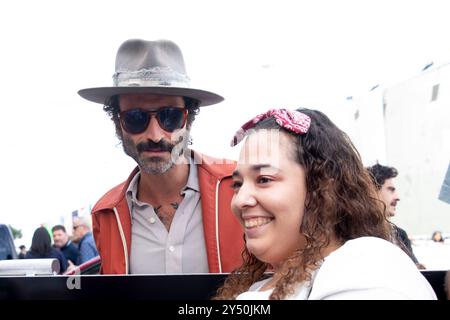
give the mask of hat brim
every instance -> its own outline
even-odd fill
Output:
[[[203,90],[189,88],[173,87],[98,87],[96,88],[90,88],[79,90],[78,94],[83,98],[90,101],[101,104],[106,104],[112,96],[124,94],[149,94],[168,95],[188,97],[199,101],[199,106],[206,106],[216,104],[223,101],[223,97],[217,94]]]

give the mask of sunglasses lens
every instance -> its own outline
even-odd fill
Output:
[[[127,131],[133,134],[136,134],[141,133],[145,131],[148,125],[150,115],[142,110],[136,109],[132,110],[130,110],[122,113],[121,117],[123,125]]]
[[[161,128],[169,132],[172,132],[183,127],[185,123],[185,110],[178,108],[169,107],[167,108],[163,108],[158,111],[157,115],[159,123]]]
[[[134,109],[120,113],[120,118],[123,128],[128,132],[132,134],[138,134],[144,132],[149,124],[152,112],[154,111],[146,111],[139,109]],[[156,116],[160,127],[165,131],[172,132],[183,127],[185,123],[186,119],[186,110],[184,109],[173,107],[165,107],[156,111]]]

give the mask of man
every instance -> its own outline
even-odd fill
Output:
[[[77,241],[78,243],[79,256],[76,263],[78,266],[89,260],[99,255],[96,247],[92,232],[91,233],[90,225],[87,219],[83,217],[75,217],[73,220],[73,229],[74,241]]]
[[[398,171],[393,167],[385,166],[378,164],[368,168],[371,177],[378,191],[378,196],[385,206],[385,211],[387,218],[395,216],[397,204],[400,200],[397,191],[394,181],[398,174]],[[404,249],[419,268],[425,268],[418,261],[413,252],[412,246],[406,231],[394,224],[394,238],[402,249]]]
[[[126,181],[112,189],[101,198],[92,210],[95,240],[102,260],[101,272],[108,274],[137,274],[229,272],[241,263],[241,254],[243,247],[243,235],[239,224],[230,211],[230,203],[232,196],[231,175],[236,163],[208,157],[188,149],[191,126],[200,107],[211,105],[223,101],[222,97],[211,92],[190,88],[181,50],[175,43],[165,40],[154,41],[128,40],[121,45],[117,53],[113,87],[82,89],[78,93],[85,99],[102,104],[114,122],[117,136],[122,142],[125,153],[136,161],[137,166]]]
[[[79,252],[78,247],[70,240],[65,228],[63,225],[55,225],[52,229],[52,233],[54,245],[56,248],[60,249],[68,261],[70,265],[74,265],[78,262]]]

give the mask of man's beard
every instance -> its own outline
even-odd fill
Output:
[[[189,140],[190,130],[185,130],[181,135],[175,135],[176,142],[173,144],[162,139],[156,143],[150,140],[140,143],[136,145],[130,137],[123,137],[122,143],[123,143],[124,152],[135,160],[142,171],[149,174],[156,175],[161,175],[165,173],[181,160],[180,158],[183,154],[187,147]],[[144,156],[143,151],[166,151],[170,153],[169,159],[156,156],[149,157]]]

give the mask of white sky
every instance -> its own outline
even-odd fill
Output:
[[[216,156],[236,157],[236,151],[228,147],[232,134],[248,118],[271,107],[312,107],[327,111],[332,119],[340,114],[336,108],[346,97],[364,93],[377,84],[388,86],[407,79],[416,74],[430,61],[440,64],[450,62],[449,19],[447,1],[345,1],[261,1],[167,1],[92,1],[33,1],[12,1],[0,3],[1,61],[0,85],[2,105],[0,187],[2,206],[0,221],[25,231],[24,243],[28,246],[33,231],[42,222],[56,223],[59,217],[96,201],[105,191],[125,179],[135,164],[124,155],[114,133],[113,125],[99,105],[83,100],[76,92],[82,88],[111,85],[116,51],[123,41],[130,38],[154,39],[170,39],[178,43],[183,52],[193,87],[210,90],[225,96],[226,102],[202,110],[195,123],[193,131],[194,148]]]

